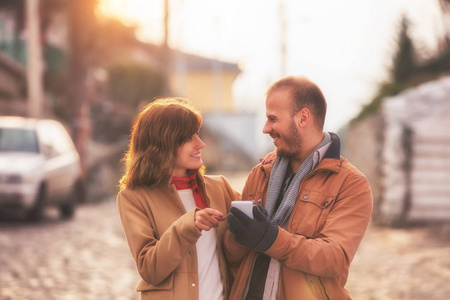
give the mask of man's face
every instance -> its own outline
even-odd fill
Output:
[[[285,89],[274,90],[266,99],[266,116],[267,120],[263,129],[263,133],[268,134],[273,138],[273,142],[276,148],[277,155],[281,156],[294,157],[299,153],[302,145],[302,138],[295,120],[295,116],[292,116],[292,97],[289,89],[283,88]]]

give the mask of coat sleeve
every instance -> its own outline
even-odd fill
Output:
[[[118,209],[124,232],[130,249],[137,266],[138,271],[142,279],[150,284],[157,285],[163,281],[180,265],[190,249],[193,247],[201,235],[201,231],[195,227],[194,222],[195,209],[188,212],[179,218],[158,238],[156,230],[153,226],[148,214],[137,195],[134,191],[124,190],[118,194],[117,201]]]
[[[331,277],[339,276],[344,272],[348,272],[348,269],[367,227],[369,223],[372,209],[372,195],[370,187],[366,178],[362,175],[353,175],[345,180],[336,199],[333,207],[328,216],[324,226],[317,238],[308,238],[299,234],[291,233],[284,229],[280,228],[277,238],[274,243],[265,253],[278,261],[283,265],[291,269],[320,276]]]

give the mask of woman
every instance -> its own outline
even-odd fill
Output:
[[[201,115],[184,100],[167,98],[158,100],[146,106],[138,115],[133,126],[129,147],[125,157],[125,172],[120,182],[121,189],[117,198],[118,208],[124,232],[139,273],[142,279],[137,288],[141,295],[141,299],[224,299],[228,298],[229,282],[222,250],[222,241],[226,226],[226,215],[229,211],[232,200],[236,200],[241,197],[222,176],[202,176],[203,164],[201,157],[201,149],[205,146],[198,134],[202,121]]]

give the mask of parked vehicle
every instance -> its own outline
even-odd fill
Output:
[[[30,220],[41,220],[46,206],[57,206],[62,217],[67,219],[73,217],[78,199],[82,194],[83,189],[82,185],[80,159],[71,138],[62,124],[57,121],[16,117],[10,117],[0,116],[0,210],[10,209],[23,211]]]

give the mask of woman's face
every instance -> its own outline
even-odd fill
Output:
[[[177,177],[181,177],[186,176],[186,171],[189,169],[199,169],[203,164],[201,157],[201,149],[205,147],[205,145],[201,139],[200,139],[198,134],[195,134],[188,140],[178,148],[177,153],[176,159],[172,176]]]

